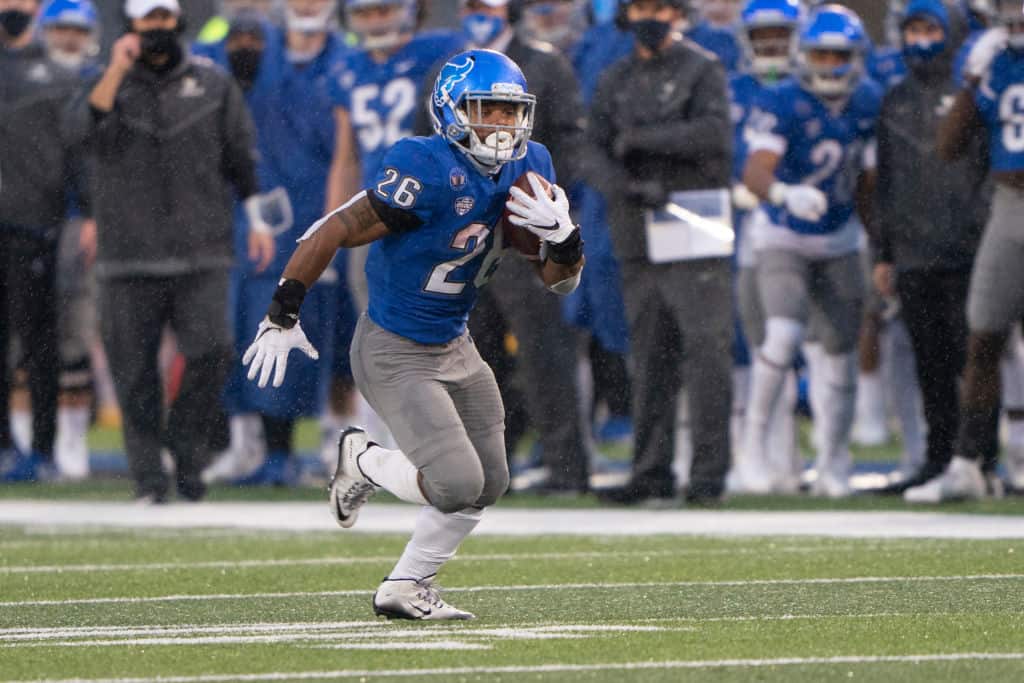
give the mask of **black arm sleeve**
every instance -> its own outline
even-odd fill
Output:
[[[368,191],[366,196],[377,215],[390,232],[398,234],[415,230],[423,224],[423,220],[411,212],[391,206],[383,201],[373,192]]]

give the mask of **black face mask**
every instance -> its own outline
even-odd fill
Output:
[[[183,55],[183,50],[180,43],[178,32],[172,29],[153,29],[140,33],[141,53],[141,59],[148,68],[159,74],[165,73],[171,70],[180,63]],[[163,57],[167,58],[161,61]]]
[[[7,35],[12,38],[16,38],[23,34],[32,22],[32,15],[28,13],[17,10],[5,10],[0,13],[0,26]]]
[[[654,19],[644,19],[635,21],[629,23],[630,30],[639,44],[652,51],[657,51],[660,47],[671,29],[671,23]]]
[[[250,48],[242,48],[229,52],[227,56],[231,71],[243,90],[250,90],[258,74],[262,57],[262,50]]]

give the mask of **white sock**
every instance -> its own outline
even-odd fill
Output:
[[[674,435],[674,452],[672,470],[675,476],[675,484],[677,488],[681,489],[688,485],[690,477],[690,470],[693,458],[691,425],[690,421],[688,392],[682,387],[677,397],[677,404]]]
[[[782,318],[769,318],[766,323],[765,343],[757,350],[752,368],[749,394],[746,413],[745,444],[750,447],[745,449],[753,453],[762,451],[765,446],[767,426],[784,387],[786,376],[804,331],[804,325],[798,321]]]
[[[401,451],[387,449],[374,445],[357,457],[358,466],[364,475],[373,483],[385,489],[404,501],[422,505],[430,505],[419,487],[417,468],[409,461]]]
[[[799,480],[803,467],[803,462],[797,453],[796,442],[796,426],[794,412],[797,393],[795,373],[791,371],[786,371],[782,390],[767,424],[766,451],[768,467],[780,485],[780,491],[795,493],[799,485]]]
[[[733,385],[733,398],[732,413],[730,423],[730,437],[734,449],[738,449],[743,442],[747,406],[751,381],[751,366],[739,366],[734,368],[732,375]]]
[[[1019,420],[1011,419],[1007,421],[1007,431],[1006,446],[1020,447],[1024,447],[1024,420]]]
[[[89,454],[87,442],[87,435],[90,417],[90,411],[88,407],[59,406],[57,413],[57,430],[54,448],[55,462],[62,477],[73,479],[82,479],[89,475]]]
[[[417,517],[415,528],[412,536],[399,560],[389,575],[389,579],[413,579],[420,580],[435,575],[443,565],[454,556],[460,544],[477,525],[482,517],[483,510],[478,508],[466,508],[457,512],[448,514],[428,505],[422,508]]]
[[[857,376],[857,399],[855,408],[856,440],[865,445],[879,445],[887,440],[888,432],[886,404],[883,380],[881,372],[877,370],[870,372],[861,371]]]
[[[827,471],[837,478],[849,477],[849,437],[855,412],[857,384],[856,377],[856,359],[853,353],[845,354],[825,354],[822,363],[825,394],[823,400],[826,419],[822,434],[824,442],[819,450],[816,464],[819,474]]]
[[[818,452],[823,446],[827,419],[825,403],[826,390],[824,384],[824,373],[823,366],[824,350],[821,344],[817,342],[810,342],[802,345],[802,353],[805,359],[808,382],[809,403],[810,403],[813,421],[812,430],[812,438],[814,449]]]
[[[901,473],[908,474],[915,472],[924,464],[925,456],[927,427],[924,420],[922,403],[917,376],[916,362],[908,333],[902,319],[897,318],[888,324],[886,334],[883,338],[883,374],[890,405],[899,419],[903,444],[900,466]]]
[[[22,453],[28,454],[31,450],[33,433],[31,412],[26,410],[11,410],[9,414],[10,426],[12,439],[16,448]]]

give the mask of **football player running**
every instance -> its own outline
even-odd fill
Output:
[[[433,582],[436,574],[510,482],[504,446],[504,411],[492,370],[483,362],[465,326],[479,289],[496,269],[503,249],[501,214],[508,207],[511,222],[543,239],[543,260],[537,266],[543,282],[555,293],[567,294],[576,288],[583,265],[581,231],[571,223],[565,191],[553,185],[549,196],[532,175],[533,196],[511,186],[527,170],[554,182],[552,160],[545,147],[530,140],[535,102],[517,65],[501,53],[474,49],[452,57],[441,70],[430,98],[436,134],[400,140],[387,152],[375,177],[363,190],[309,228],[289,262],[253,344],[244,356],[249,378],[281,385],[292,348],[316,357],[299,324],[299,310],[305,293],[340,248],[371,244],[366,267],[370,309],[360,317],[350,354],[356,385],[393,433],[400,450],[387,450],[370,441],[363,429],[349,428],[341,433],[336,470],[330,486],[330,508],[341,527],[352,527],[363,504],[381,487],[406,501],[422,506],[412,538],[395,567],[374,594],[372,605],[378,615],[415,620],[468,619],[474,616],[443,601]]]
[[[758,348],[764,341],[764,316],[756,280],[756,257],[750,239],[745,239],[744,228],[761,202],[742,182],[743,169],[747,159],[747,125],[756,103],[771,87],[790,75],[793,68],[802,9],[798,0],[750,0],[743,9],[738,34],[743,56],[740,72],[730,78],[731,109],[734,128],[733,198],[736,211],[734,222],[738,236],[736,285],[738,310],[746,343]],[[772,488],[777,492],[794,492],[799,483],[796,456],[794,409],[796,397],[795,377],[791,371],[787,377],[784,400],[777,401],[769,421],[771,470],[776,483]],[[738,365],[734,370],[734,442],[738,447],[743,443],[742,432],[749,389],[750,365]],[[739,475],[743,467],[743,453],[737,453],[737,466],[729,480],[730,491],[745,492],[743,477]]]
[[[979,124],[988,132],[990,167],[995,186],[990,215],[972,271],[967,308],[969,333],[967,356],[961,400],[961,421],[954,456],[943,474],[922,485],[905,491],[904,497],[909,503],[982,498],[986,493],[986,482],[979,465],[980,461],[993,462],[998,449],[998,422],[1000,403],[1000,362],[1011,326],[1019,323],[1024,313],[1024,273],[1020,266],[1024,257],[1024,237],[1020,233],[1020,216],[1024,210],[1024,119],[1020,112],[1024,110],[1024,14],[1020,0],[996,0],[996,25],[977,38],[966,57],[963,74],[964,84],[938,134],[938,154],[950,160],[962,154]]]
[[[863,232],[854,217],[855,204],[866,223],[872,181],[874,129],[880,106],[881,89],[863,75],[863,57],[868,42],[858,15],[839,5],[823,5],[812,11],[800,33],[796,74],[765,95],[752,118],[749,156],[742,181],[764,203],[750,230],[757,255],[758,282],[766,319],[765,339],[754,360],[742,458],[754,472],[766,465],[767,425],[804,334],[811,309],[823,316],[819,332],[825,353],[821,361],[824,413],[816,464],[818,476],[812,492],[833,497],[848,495],[850,460],[848,445],[856,392],[856,361],[854,355],[865,288],[858,255]],[[771,490],[771,472],[755,479],[764,488]]]

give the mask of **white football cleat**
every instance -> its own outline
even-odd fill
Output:
[[[468,620],[476,618],[474,614],[457,608],[447,603],[441,598],[437,587],[433,586],[433,578],[419,579],[385,579],[375,593],[372,600],[374,612],[377,616],[384,616],[388,618],[415,620]]]
[[[908,489],[904,492],[904,500],[909,503],[937,503],[945,501],[966,500],[978,500],[986,495],[986,482],[977,463],[960,456],[955,456],[942,474],[919,486]]]
[[[371,444],[364,430],[357,427],[350,427],[341,432],[337,452],[337,464],[329,486],[331,512],[339,525],[347,529],[355,524],[360,509],[376,491],[377,487],[364,477],[358,466],[357,459],[359,455],[366,451]]]

